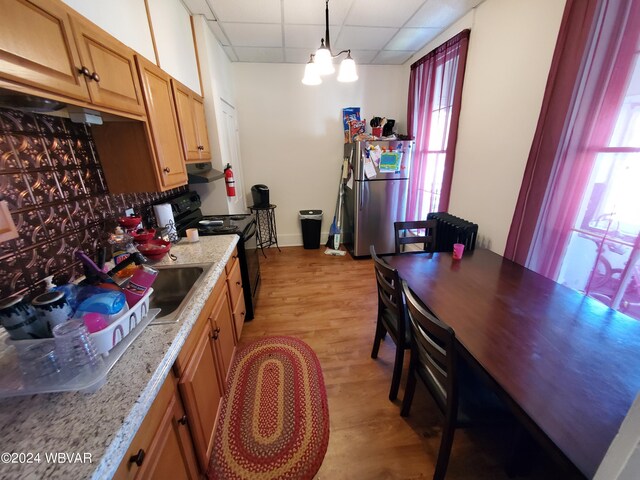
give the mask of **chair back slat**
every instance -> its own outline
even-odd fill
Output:
[[[378,295],[380,300],[386,308],[390,309],[398,318],[397,335],[404,339],[405,331],[405,307],[403,298],[401,281],[397,270],[393,268],[377,255],[373,246],[371,246],[370,251],[374,264]]]
[[[395,244],[395,253],[403,253],[405,244],[422,244],[422,251],[435,252],[437,220],[422,220],[420,221],[394,222]],[[413,231],[421,231],[421,233],[410,232]]]
[[[413,340],[412,347],[412,358],[416,363],[416,371],[423,379],[437,402],[443,410],[447,408],[448,400],[454,396],[456,387],[456,378],[455,334],[452,328],[440,321],[435,315],[422,305],[409,288],[405,281],[402,281],[403,288],[409,321],[412,331]]]

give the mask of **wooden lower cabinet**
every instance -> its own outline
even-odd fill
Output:
[[[194,445],[198,460],[202,471],[206,471],[213,446],[214,430],[219,406],[222,395],[216,365],[216,354],[212,340],[214,333],[210,324],[205,324],[190,361],[180,379],[179,384],[180,392],[184,401]]]
[[[183,479],[196,479],[200,475],[181,399],[176,388],[177,380],[171,371],[145,418],[113,478],[119,480],[162,478]]]
[[[213,337],[218,355],[217,359],[219,363],[223,388],[226,389],[226,380],[234,353],[236,344],[234,329],[233,319],[226,286],[224,288],[224,294],[219,297],[211,312],[210,318],[210,323],[213,330]]]
[[[200,478],[206,474],[212,452],[216,424],[227,375],[235,350],[234,326],[227,284],[227,278],[224,274],[214,287],[180,352],[171,371],[116,472],[115,479],[153,479],[157,478],[184,479]]]

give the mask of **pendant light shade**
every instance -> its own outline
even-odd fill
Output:
[[[314,57],[312,54],[310,61],[306,64],[304,76],[301,82],[306,85],[317,85],[322,84],[317,65],[314,61]]]
[[[332,61],[332,56],[330,51],[325,45],[323,39],[321,42],[321,47],[317,50],[315,54],[314,59],[319,75],[326,75],[333,74],[335,71]]]
[[[325,17],[326,25],[325,38],[321,39],[321,43],[320,47],[311,57],[310,61],[305,68],[305,73],[301,83],[308,85],[317,85],[321,83],[320,76],[329,75],[335,73],[335,68],[333,64],[333,59],[344,53],[348,56],[341,63],[338,81],[343,82],[355,82],[358,78],[355,62],[350,54],[350,50],[342,50],[334,56],[331,50],[329,28],[329,19],[328,0],[326,0]]]
[[[337,79],[340,82],[355,82],[358,78],[355,61],[351,57],[349,53],[346,59],[341,62],[340,67],[339,73]]]

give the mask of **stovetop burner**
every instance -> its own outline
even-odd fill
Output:
[[[214,233],[222,234],[223,233],[234,233],[238,231],[238,227],[236,226],[230,225],[226,226],[222,225],[224,226],[210,226],[202,227],[200,228],[201,232]]]

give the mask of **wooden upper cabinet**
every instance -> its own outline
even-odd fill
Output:
[[[159,180],[163,189],[173,188],[187,183],[186,169],[179,131],[177,117],[172,93],[171,80],[168,74],[155,65],[140,56],[136,56],[141,81],[144,92],[144,98],[153,147],[156,155]]]
[[[185,156],[187,162],[199,162],[210,159],[211,155],[206,122],[203,98],[176,80],[172,78],[173,93],[177,110],[183,149]]]
[[[92,104],[136,114],[144,114],[144,106],[135,61],[134,51],[124,45],[113,37],[78,15],[73,15],[72,23],[76,41],[90,94]]]
[[[32,86],[87,102],[90,98],[86,80],[80,72],[81,64],[80,57],[75,44],[68,10],[60,3],[47,0],[0,0],[0,56],[0,78]]]

